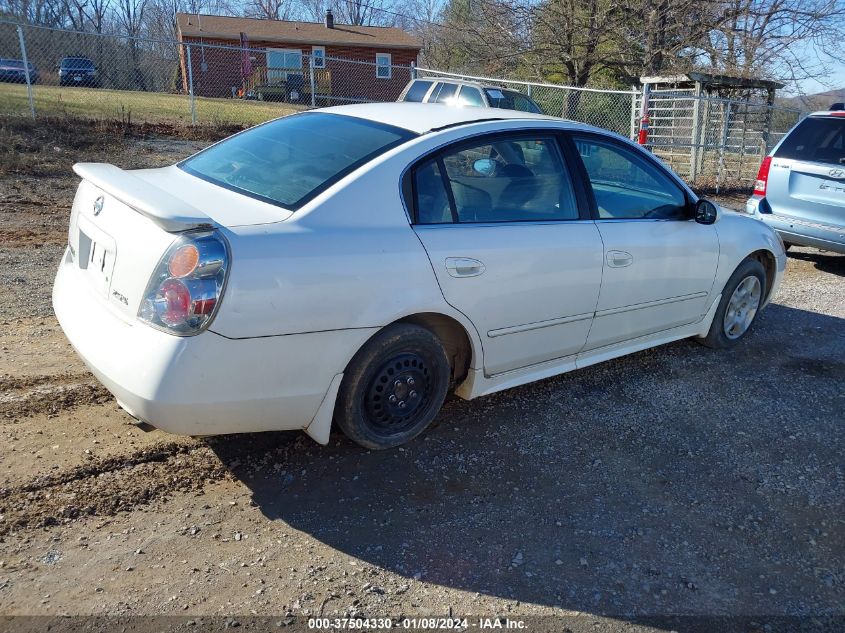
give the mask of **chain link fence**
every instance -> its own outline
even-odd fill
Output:
[[[562,85],[458,74],[420,67],[417,71],[417,77],[454,79],[468,81],[515,90],[527,95],[538,104],[545,114],[581,122],[607,129],[631,138],[635,136],[638,123],[637,112],[633,109],[638,92],[633,90],[609,90],[571,87]]]
[[[717,188],[745,186],[754,179],[762,159],[800,119],[801,111],[749,100],[733,100],[711,96],[696,97],[693,89],[651,90],[648,103],[649,126],[648,147],[677,173],[696,186]],[[638,136],[643,95],[640,90],[605,90],[450,73],[419,67],[417,76],[472,81],[519,91],[529,96],[548,114],[604,128],[635,140]]]
[[[721,187],[739,186],[753,181],[763,158],[801,118],[801,110],[769,105],[763,101],[729,99],[712,96],[695,97],[694,90],[674,89],[651,91],[648,102],[649,122],[649,148],[685,179],[700,186]],[[636,111],[641,111],[642,94],[636,96]]]
[[[590,124],[636,139],[639,130],[642,92],[638,90],[604,90],[525,81],[455,74],[409,65],[382,65],[368,61],[312,55],[311,50],[266,48],[193,41],[164,40],[52,29],[0,20],[0,115],[68,116],[150,123],[250,125],[299,110],[349,103],[395,101],[408,81],[414,77],[462,79],[517,90],[532,98],[547,114]],[[651,90],[648,111],[650,122],[648,147],[681,176],[697,186],[743,186],[752,181],[762,158],[802,116],[798,110],[768,105],[764,102],[697,96],[690,89]]]
[[[100,119],[120,118],[131,122],[251,125],[301,109],[362,102],[395,101],[412,76],[413,66],[388,64],[310,54],[303,50],[227,45],[204,42],[184,42],[71,31],[0,21],[0,114],[40,116],[73,116]]]

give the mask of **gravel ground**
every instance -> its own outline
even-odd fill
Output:
[[[50,283],[62,247],[73,180],[61,175],[39,179],[38,205],[21,205],[18,175],[0,182],[0,339],[0,614],[225,615],[367,615],[568,616],[533,623],[554,630],[822,630],[845,630],[845,257],[794,248],[783,286],[749,335],[732,351],[716,352],[687,340],[470,402],[450,399],[426,436],[397,451],[369,453],[335,433],[326,448],[297,433],[273,433],[199,440],[139,430],[95,381],[67,345],[49,309]],[[121,164],[164,164],[202,144],[164,139],[127,139],[115,143],[113,160]],[[689,616],[722,616],[726,620],[694,620]]]

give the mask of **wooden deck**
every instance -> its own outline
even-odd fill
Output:
[[[309,68],[269,68],[260,66],[255,68],[247,79],[245,89],[245,96],[253,96],[260,100],[268,100],[294,102],[312,102],[312,83],[310,74],[313,70]],[[313,83],[314,93],[314,101],[328,100],[332,93],[332,81],[331,70],[325,69],[313,69],[314,79]]]

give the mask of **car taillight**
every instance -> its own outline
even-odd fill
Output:
[[[194,335],[205,329],[211,321],[221,300],[229,264],[228,247],[222,235],[216,232],[189,233],[182,235],[168,248],[151,278],[138,313],[138,318],[152,326],[176,335]]]
[[[754,195],[759,195],[764,196],[766,193],[771,161],[771,156],[766,156],[763,160],[759,169],[758,172],[754,187]]]

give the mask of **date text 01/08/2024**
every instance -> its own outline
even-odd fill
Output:
[[[454,630],[459,631],[473,628],[483,630],[520,630],[525,629],[526,625],[522,620],[498,617],[479,617],[475,619],[452,617],[422,617],[418,618],[401,618],[395,620],[391,618],[309,618],[308,623],[308,629],[363,630],[394,629],[415,630]]]

